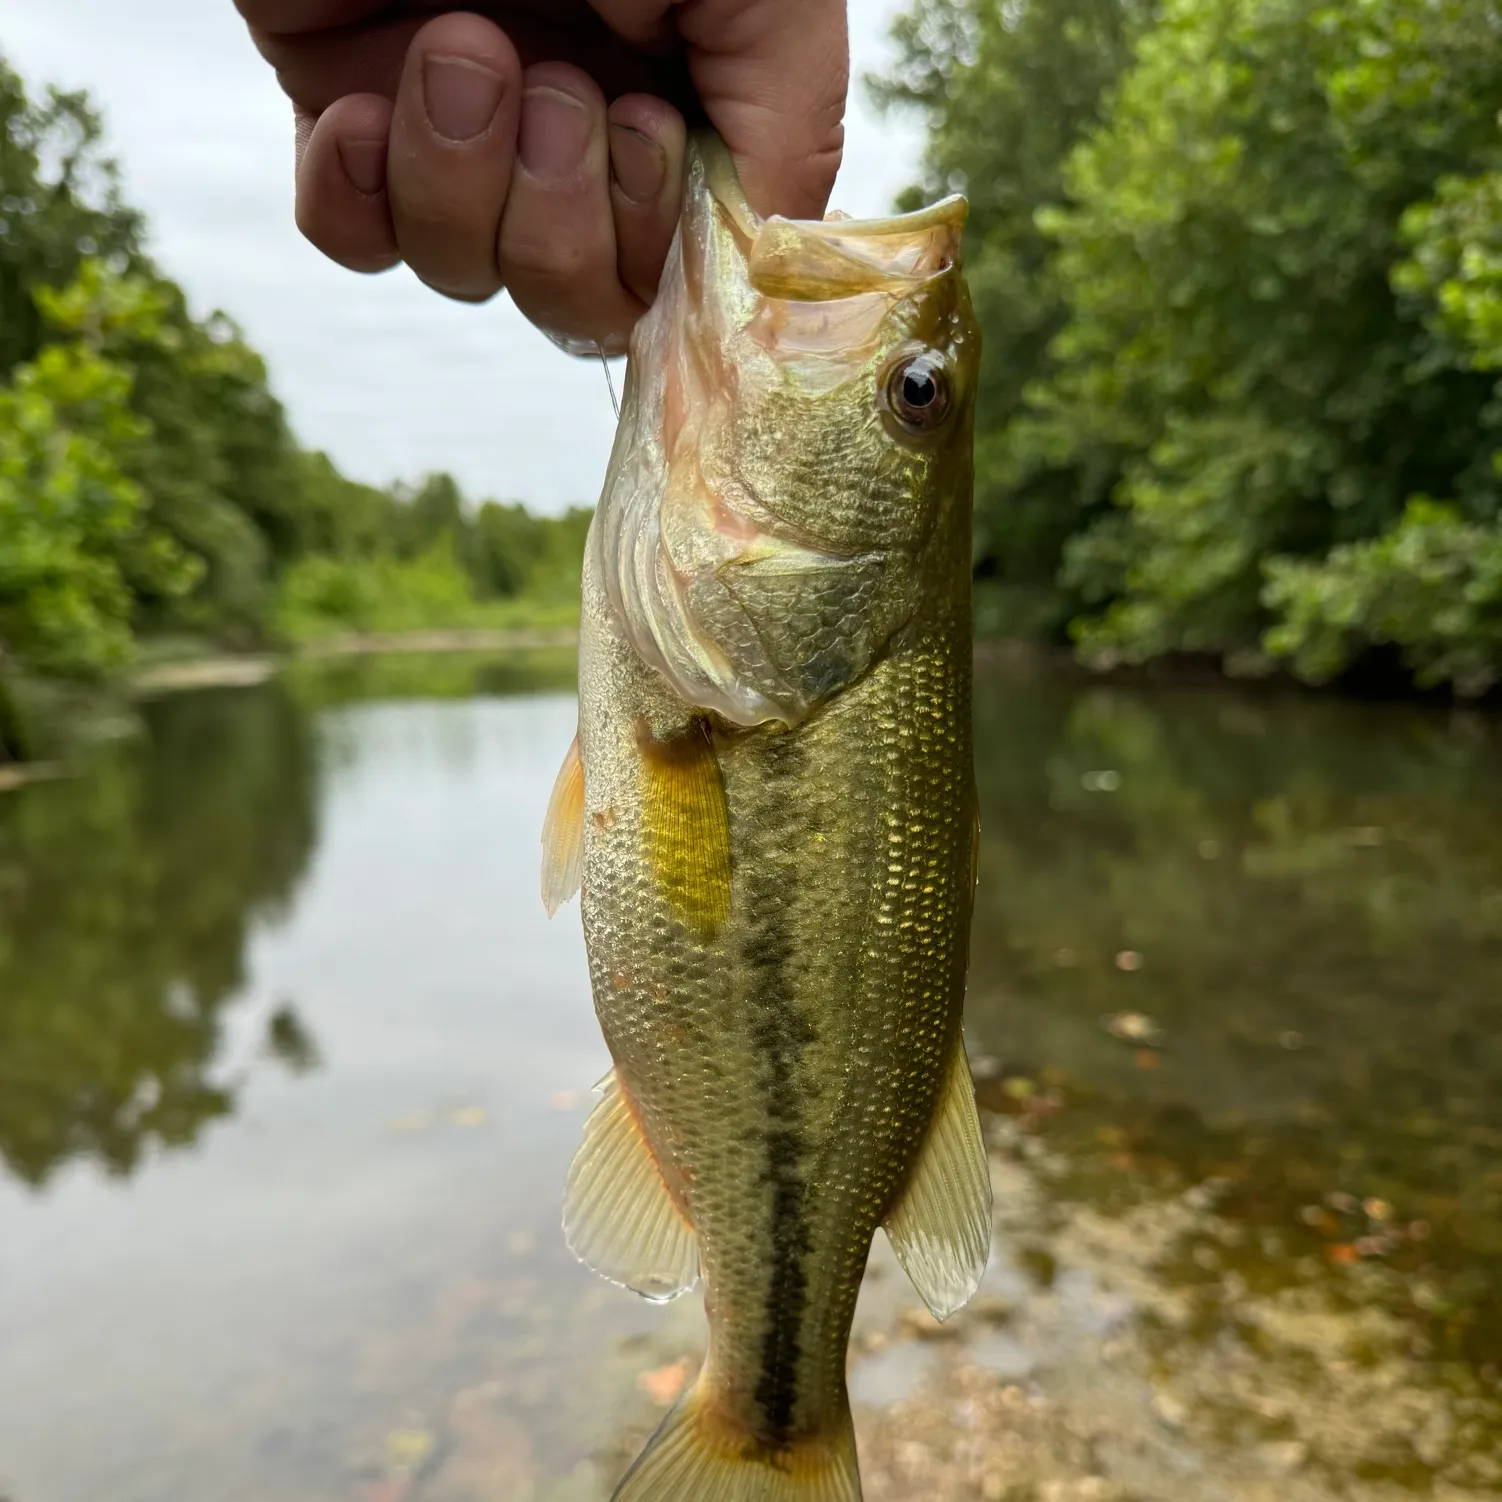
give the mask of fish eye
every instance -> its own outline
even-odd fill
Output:
[[[884,394],[886,408],[899,425],[910,434],[928,434],[941,425],[950,408],[950,381],[943,359],[931,353],[924,352],[903,357],[891,369],[887,377]]]

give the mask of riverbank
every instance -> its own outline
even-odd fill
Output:
[[[27,762],[0,766],[0,794],[12,791],[34,782],[49,780],[65,775],[67,770],[63,764],[54,762]]]
[[[44,732],[34,737],[39,749],[28,759],[0,756],[0,794],[32,781],[66,774],[70,758],[82,744],[129,732],[130,703],[181,692],[257,686],[292,665],[444,656],[525,654],[576,648],[577,626],[538,625],[337,633],[266,652],[221,653],[191,639],[148,644],[138,665],[105,690],[87,694],[42,683],[28,685],[28,698],[37,694]],[[1147,663],[1091,667],[1065,647],[1027,638],[980,636],[973,645],[977,666],[999,666],[1024,675],[1066,676],[1129,688],[1167,685],[1187,689],[1210,689],[1228,682],[1261,694],[1376,700],[1400,699],[1451,706],[1461,714],[1494,713],[1500,697],[1458,702],[1446,693],[1423,693],[1397,679],[1371,679],[1318,690],[1281,672],[1233,675],[1211,658],[1176,656]]]
[[[508,628],[469,628],[399,632],[344,633],[322,637],[277,651],[221,654],[189,639],[149,644],[140,662],[114,682],[94,688],[73,688],[16,676],[0,684],[0,707],[8,733],[0,738],[0,795],[34,782],[68,775],[79,754],[91,743],[130,735],[136,727],[132,705],[171,694],[222,688],[254,688],[294,665],[429,656],[528,654],[571,649],[577,645],[578,630],[571,626],[527,626]],[[23,751],[19,757],[9,749],[12,737]]]
[[[434,630],[394,633],[348,633],[322,638],[285,652],[261,654],[209,656],[203,658],[153,663],[136,671],[129,680],[130,692],[141,697],[214,687],[253,686],[265,681],[289,663],[390,656],[523,652],[573,647],[579,636],[574,628],[518,628]]]

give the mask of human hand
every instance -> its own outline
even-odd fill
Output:
[[[702,110],[733,152],[752,206],[764,213],[819,217],[840,163],[848,72],[845,0],[479,0],[470,11],[455,10],[437,0],[235,0],[298,114],[297,223],[319,250],[353,270],[377,272],[404,260],[424,282],[451,297],[483,302],[505,287],[526,317],[568,348],[622,352],[634,322],[653,298],[677,220],[685,143],[684,111]]]

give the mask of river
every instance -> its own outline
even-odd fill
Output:
[[[576,904],[548,922],[536,893],[540,816],[575,719],[566,652],[514,658],[411,657],[299,669],[259,686],[166,695],[145,705],[146,735],[100,749],[82,775],[0,796],[0,1499],[10,1502],[592,1502],[601,1499],[703,1349],[696,1299],[654,1308],[600,1282],[570,1259],[558,1227],[561,1182],[606,1058],[591,1012]],[[987,1118],[998,1192],[998,1246],[980,1299],[952,1328],[934,1329],[879,1245],[857,1323],[852,1375],[869,1502],[911,1497],[998,1502],[1234,1502],[1496,1496],[1502,1466],[1502,726],[1482,714],[1240,687],[1105,684],[1050,665],[987,657],[978,666],[976,724],[983,835],[967,1032]]]

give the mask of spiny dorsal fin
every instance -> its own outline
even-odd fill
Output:
[[[657,740],[642,728],[638,735],[645,781],[645,829],[653,871],[668,903],[685,922],[706,936],[714,936],[729,917],[731,902],[731,861],[729,819],[723,782],[708,724],[697,719],[683,735]]]
[[[580,891],[582,872],[584,802],[584,774],[577,733],[563,761],[551,795],[543,828],[541,882],[542,898],[549,917]]]
[[[615,1072],[604,1081],[602,1097],[586,1121],[583,1141],[570,1167],[565,1198],[564,1227],[567,1243],[576,1256],[601,1275],[655,1301],[666,1301],[690,1289],[698,1278],[698,1249],[693,1230],[671,1196]]]
[[[957,1042],[929,1132],[901,1198],[884,1223],[895,1254],[934,1316],[941,1321],[962,1307],[974,1293],[985,1270],[990,1251],[992,1199],[990,1177],[970,1073],[962,1042]]]

